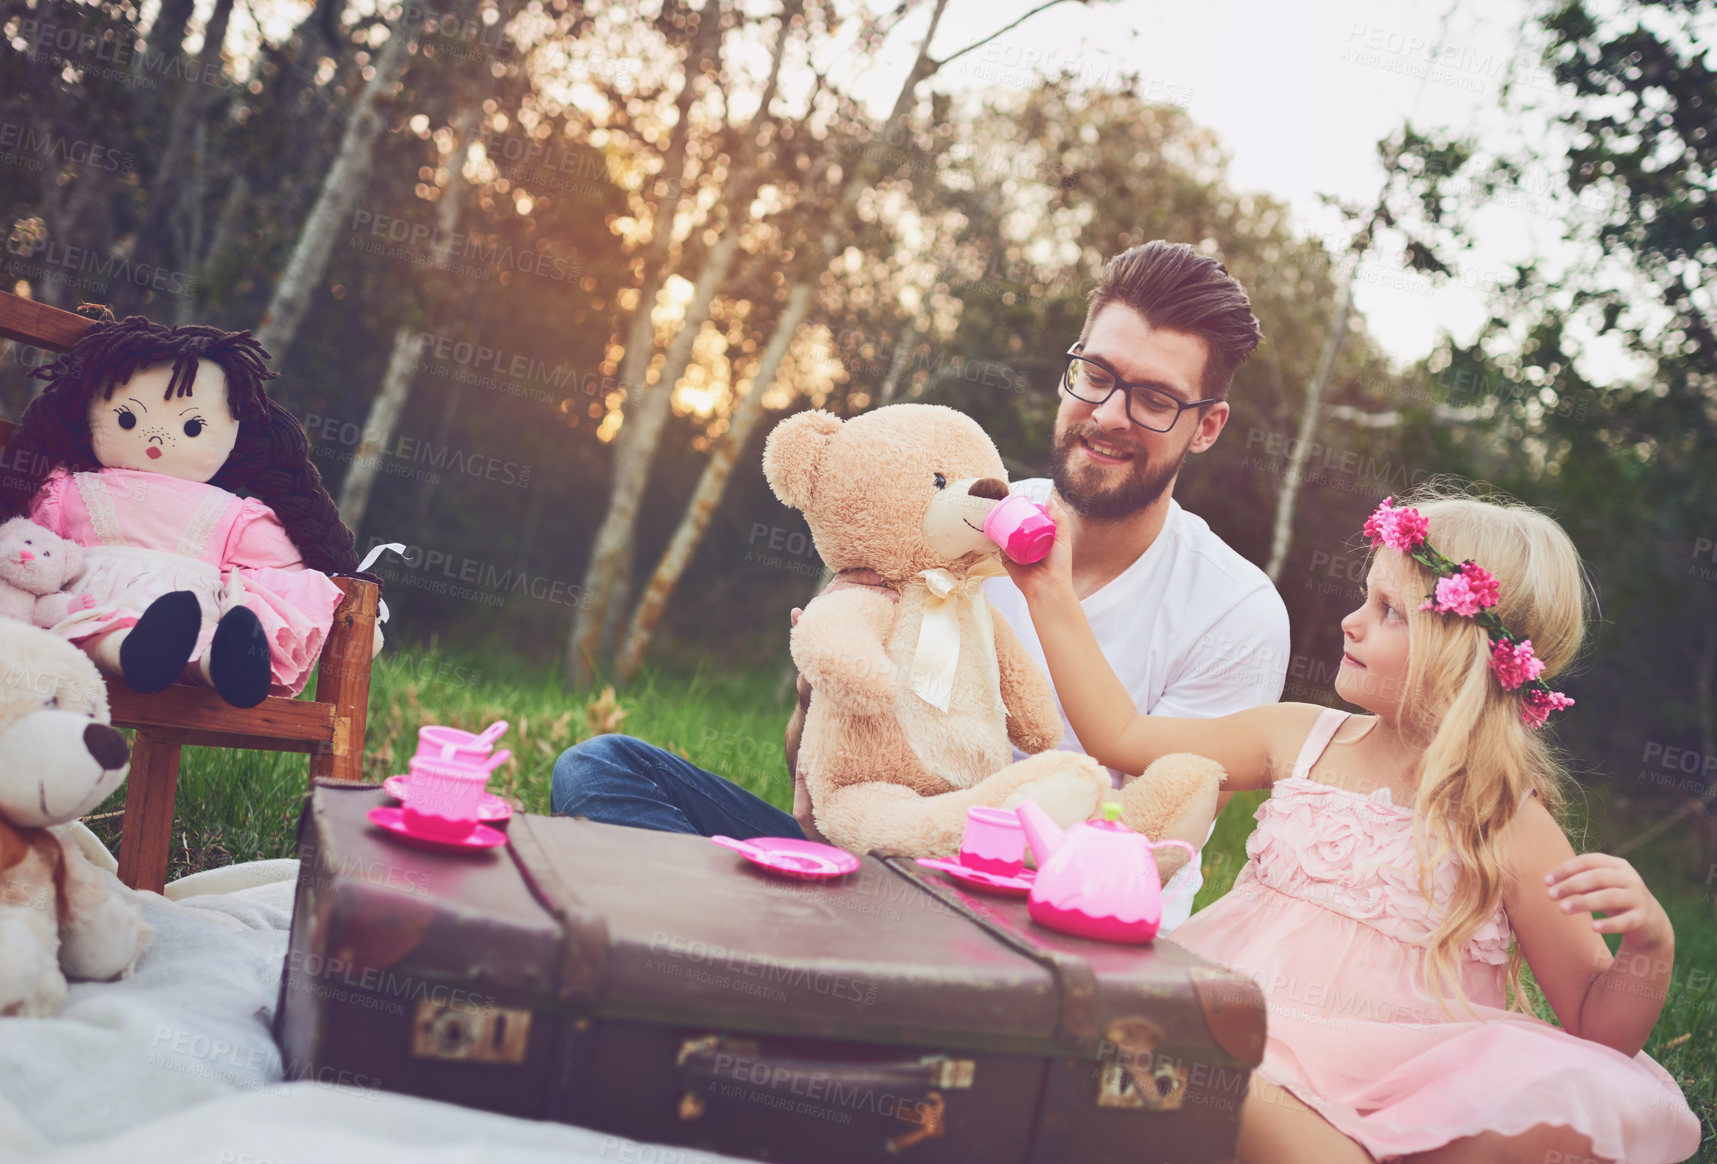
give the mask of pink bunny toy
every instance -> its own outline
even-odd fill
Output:
[[[80,604],[80,599],[65,590],[84,573],[84,555],[80,546],[23,517],[0,523],[0,615],[44,627],[55,625]]]

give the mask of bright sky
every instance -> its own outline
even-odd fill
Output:
[[[1504,124],[1497,110],[1499,88],[1513,67],[1517,81],[1550,100],[1550,80],[1526,45],[1528,0],[1309,0],[1222,0],[1190,6],[1151,0],[1121,0],[1117,3],[1058,5],[956,62],[935,83],[956,90],[997,85],[1031,86],[1037,70],[1072,67],[1093,86],[1112,85],[1124,64],[1140,71],[1148,97],[1185,106],[1195,120],[1217,131],[1231,154],[1230,182],[1240,190],[1264,190],[1289,204],[1302,232],[1320,234],[1340,230],[1340,218],[1317,201],[1320,193],[1370,207],[1383,183],[1375,145],[1412,113],[1415,126],[1471,134],[1495,146],[1519,131]],[[1556,239],[1559,219],[1542,201],[1523,192],[1513,205],[1489,205],[1474,220],[1481,240],[1456,283],[1431,291],[1379,264],[1360,279],[1355,300],[1384,351],[1401,364],[1421,358],[1444,330],[1468,341],[1484,318],[1480,295],[1503,277],[1508,263]],[[1033,8],[1040,0],[952,0],[931,52],[938,58],[979,39]],[[899,28],[867,99],[886,105],[923,31],[927,16]]]

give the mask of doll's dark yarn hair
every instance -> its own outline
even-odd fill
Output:
[[[203,325],[168,327],[136,315],[115,323],[109,318],[93,324],[68,352],[31,374],[48,385],[26,409],[0,468],[0,519],[27,514],[33,497],[55,467],[62,465],[70,472],[99,471],[88,423],[88,406],[94,398],[111,399],[114,388],[145,368],[171,362],[174,369],[163,399],[185,395],[192,387],[200,358],[221,366],[226,376],[229,405],[240,426],[235,448],[209,484],[259,499],[275,511],[307,567],[329,574],[350,574],[358,567],[354,535],[343,523],[309,456],[307,436],[298,420],[268,397],[263,385],[279,375],[267,367],[268,354],[248,332],[229,332]]]

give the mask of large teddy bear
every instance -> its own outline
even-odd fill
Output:
[[[813,689],[798,753],[818,830],[834,844],[855,852],[881,850],[913,856],[950,857],[959,851],[968,806],[1015,807],[1029,796],[1063,827],[1096,815],[1104,800],[1121,801],[1123,822],[1155,839],[1194,816],[1213,814],[1220,767],[1197,756],[1166,757],[1116,793],[1105,768],[1083,753],[1053,750],[1064,732],[1048,679],[1029,658],[1006,620],[990,614],[981,592],[984,579],[1004,574],[994,545],[982,532],[985,516],[1008,492],[1003,463],[979,424],[950,407],[899,403],[846,420],[816,409],[791,416],[770,432],[763,457],[766,480],[781,502],[804,512],[819,553],[832,571],[867,568],[877,571],[897,597],[865,587],[829,590],[809,602],[791,633],[791,656]],[[1032,755],[1014,763],[1010,744]]]
[[[70,823],[93,810],[123,782],[128,770],[126,741],[109,725],[105,686],[93,663],[78,649],[48,631],[0,617],[0,1015],[48,1016],[58,1012],[66,995],[66,977],[103,980],[128,973],[152,935],[133,896],[110,871],[95,866],[86,858]]]

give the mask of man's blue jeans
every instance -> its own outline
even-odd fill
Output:
[[[562,753],[554,768],[550,801],[554,814],[585,817],[600,822],[661,831],[746,838],[768,836],[803,839],[803,832],[793,817],[720,776],[698,767],[670,752],[625,735],[604,734],[585,741]]]

